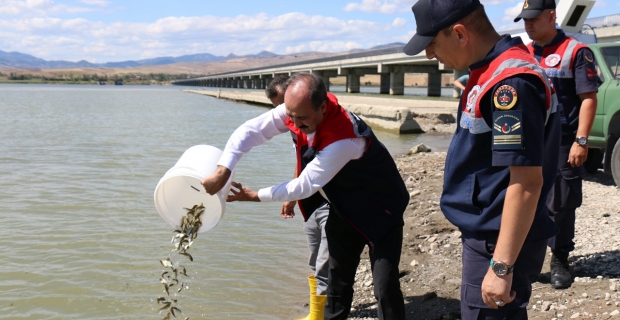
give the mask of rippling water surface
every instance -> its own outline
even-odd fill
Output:
[[[266,108],[230,102],[182,92],[178,87],[21,85],[0,85],[0,241],[2,245],[0,271],[0,319],[162,319],[154,300],[163,294],[159,278],[162,268],[157,260],[166,258],[171,248],[172,229],[158,216],[153,203],[153,191],[158,181],[188,147],[199,144],[209,144],[222,149],[233,130],[246,120],[265,112]],[[235,203],[227,205],[226,213],[216,228],[199,235],[191,250],[195,262],[185,262],[190,277],[189,289],[178,294],[179,306],[190,319],[290,319],[304,314],[303,304],[307,299],[307,248],[300,214],[290,221],[279,218],[279,203]],[[281,135],[247,155],[236,168],[236,180],[254,189],[268,186],[290,178],[293,174],[294,158],[289,135]],[[447,148],[448,136],[402,136],[378,132],[380,138],[395,155],[422,141],[439,151]]]

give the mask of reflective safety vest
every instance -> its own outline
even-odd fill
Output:
[[[498,83],[509,77],[522,74],[529,74],[537,76],[546,86],[546,101],[547,119],[552,112],[556,112],[557,108],[557,98],[555,94],[555,90],[546,75],[544,70],[539,66],[533,56],[529,54],[526,47],[521,44],[510,48],[502,53],[488,65],[471,71],[469,81],[464,91],[469,94],[462,96],[461,107],[463,113],[461,117],[460,124],[462,128],[467,129],[473,134],[478,134],[491,131],[491,127],[486,122],[481,113],[480,108],[481,98]]]
[[[578,126],[578,120],[581,104],[581,100],[577,94],[577,90],[574,75],[574,62],[578,51],[588,46],[570,37],[565,37],[561,42],[551,46],[546,46],[542,48],[542,55],[539,63],[544,69],[547,75],[551,80],[557,92],[558,98],[558,110],[562,127],[562,145],[571,144],[574,142],[575,136]],[[534,57],[535,55],[535,49],[533,43],[529,43],[527,48]]]
[[[339,140],[362,137],[366,139],[366,149],[361,158],[349,161],[322,189],[329,200],[330,206],[342,219],[350,224],[366,241],[372,247],[390,229],[398,224],[403,225],[403,215],[409,200],[409,194],[392,157],[384,146],[377,139],[369,126],[356,115],[340,106],[336,97],[328,92],[326,111],[321,122],[316,129],[312,145],[308,144],[307,136],[288,119],[286,124],[292,134],[296,146],[298,174],[327,146]],[[297,201],[305,220],[326,200],[318,192],[308,198]]]

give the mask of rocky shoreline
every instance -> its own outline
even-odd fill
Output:
[[[461,233],[445,219],[439,207],[439,198],[442,190],[445,153],[431,152],[394,157],[400,172],[410,192],[411,199],[405,214],[404,240],[400,266],[401,276],[401,286],[405,299],[407,319],[460,319]],[[584,177],[584,194],[583,205],[577,211],[576,248],[569,259],[575,276],[575,282],[569,289],[555,290],[549,285],[549,255],[541,275],[534,285],[528,311],[530,319],[620,319],[620,189],[616,187],[610,174],[600,172]],[[353,307],[349,319],[378,319],[367,252],[364,252],[357,272]]]

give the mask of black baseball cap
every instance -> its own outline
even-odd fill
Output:
[[[535,18],[542,13],[545,9],[556,9],[556,5],[555,0],[525,0],[522,11],[514,20],[514,22],[518,22],[522,18],[530,19]]]
[[[404,53],[408,55],[415,55],[423,51],[432,41],[440,31],[456,23],[460,20],[468,15],[481,5],[479,0],[420,0],[413,5],[412,9],[416,22],[416,33],[403,49]]]

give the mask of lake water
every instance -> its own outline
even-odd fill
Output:
[[[166,258],[171,249],[172,229],[159,217],[153,203],[153,192],[158,181],[188,147],[207,143],[222,149],[229,135],[243,122],[266,111],[263,107],[241,104],[182,92],[183,87],[31,85],[0,85],[0,241],[3,245],[0,268],[0,319],[161,319],[155,299],[164,294],[159,279],[163,269],[158,260]],[[176,295],[184,317],[211,319],[288,319],[304,315],[307,298],[307,249],[300,216],[285,221],[279,217],[279,203],[235,203],[227,205],[226,213],[216,228],[200,234],[191,249],[195,262],[184,262],[190,276],[189,289]],[[236,167],[236,180],[254,189],[269,186],[290,178],[293,172],[294,158],[289,135],[284,134],[250,152]],[[400,154],[422,141],[439,152],[447,149],[449,137],[436,135],[397,135],[378,131],[377,135],[393,154]]]

